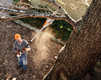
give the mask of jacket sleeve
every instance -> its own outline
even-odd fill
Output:
[[[26,48],[30,48],[30,50],[31,50],[30,46],[28,45],[28,42],[26,40],[24,40],[24,44],[25,44],[25,46],[27,46]],[[28,45],[28,46],[27,45]]]
[[[17,50],[16,45],[16,40],[13,45],[13,51],[16,51]]]

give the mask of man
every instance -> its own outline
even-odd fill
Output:
[[[21,35],[19,34],[15,34],[15,36],[14,36],[16,41],[14,42],[13,49],[15,53],[16,51],[19,63],[19,66],[16,68],[18,69],[22,67],[23,67],[23,70],[20,72],[25,73],[26,72],[27,66],[27,52],[31,50],[29,46],[27,41],[23,39],[21,39]],[[27,45],[28,45],[28,46],[27,47]]]

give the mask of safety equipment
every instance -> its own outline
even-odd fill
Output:
[[[26,49],[21,50],[24,52],[25,50]]]
[[[21,38],[21,35],[17,33],[16,35],[15,33],[15,37],[14,35],[15,39]]]
[[[18,52],[17,57],[20,57],[22,53],[20,52]]]

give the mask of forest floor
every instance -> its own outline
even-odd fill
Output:
[[[0,80],[14,80],[12,79],[19,80],[42,80],[42,79],[48,72],[52,67],[54,65],[54,61],[55,62],[58,55],[59,50],[61,49],[62,45],[58,44],[50,39],[52,36],[51,30],[50,28],[46,28],[33,42],[30,47],[31,47],[31,51],[28,54],[28,65],[27,72],[24,74],[22,74],[20,73],[21,69],[18,70],[16,69],[18,65],[18,61],[16,55],[12,50],[14,41],[15,41],[14,38],[15,33],[18,33],[22,35],[22,38],[27,40],[28,42],[35,34],[35,32],[28,29],[12,22],[13,21],[7,21],[3,22],[0,22]],[[85,79],[88,80],[101,80],[101,63],[99,60],[98,62],[94,68],[94,72],[93,70],[91,74],[92,75],[92,79]]]
[[[36,33],[32,31],[19,25],[14,23],[11,21],[7,21],[3,22],[0,22],[0,80],[6,80],[8,77],[8,80],[11,80],[15,78],[17,80],[42,80],[42,78],[43,78],[46,73],[47,75],[47,73],[54,64],[54,62],[55,62],[59,51],[62,46],[62,45],[56,43],[49,38],[52,36],[50,32],[52,30],[48,29],[44,30],[33,42],[30,47],[31,47],[31,51],[28,54],[28,66],[26,74],[20,74],[20,70],[22,69],[18,70],[16,69],[18,64],[18,61],[16,55],[12,50],[14,41],[15,41],[14,38],[15,33],[18,33],[22,35],[22,38],[27,40],[28,42],[35,34]]]

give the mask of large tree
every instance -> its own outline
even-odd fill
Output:
[[[85,15],[81,21],[77,26],[76,24],[76,29],[73,31],[68,40],[63,50],[59,53],[58,58],[55,63],[54,67],[52,69],[47,75],[44,79],[45,80],[81,80],[81,78],[85,77],[87,74],[88,73],[93,69],[93,67],[99,59],[101,55],[101,21],[100,23],[101,19],[101,5],[100,7],[101,3],[101,0],[93,0]]]
[[[57,20],[64,20],[72,24],[73,26],[73,31],[70,36],[64,48],[59,54],[54,66],[46,76],[45,76],[44,80],[77,80],[82,78],[86,76],[93,68],[93,67],[96,63],[100,57],[101,53],[101,23],[100,25],[101,17],[101,12],[100,14],[101,8],[101,0],[93,0],[91,4],[87,10],[85,15],[83,16],[82,20],[78,21],[74,21],[68,14],[62,14],[61,11],[58,15],[57,12],[54,16],[52,13],[53,11],[48,8],[49,9],[44,8],[44,9],[41,8],[37,8],[33,7],[34,9],[35,10],[31,9],[30,10],[27,8],[16,6],[12,6],[14,7],[13,9],[7,8],[5,8],[1,6],[0,9],[1,10],[4,12],[10,13],[12,14],[16,14],[16,16],[7,17],[3,18],[0,19],[0,21],[8,20],[19,19],[17,18],[34,17],[40,17],[49,18]],[[48,10],[48,13],[44,12],[38,12],[38,10],[36,9]],[[33,6],[26,4],[25,4],[23,4],[31,7]],[[56,4],[55,6],[57,6]]]

